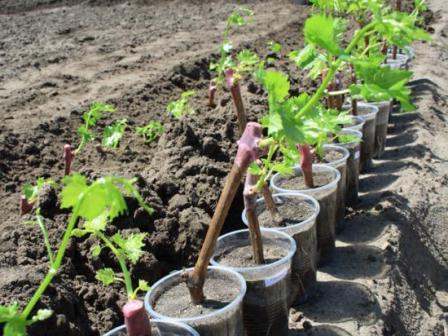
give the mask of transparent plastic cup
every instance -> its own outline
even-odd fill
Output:
[[[354,206],[358,202],[359,184],[360,153],[361,149],[362,133],[359,131],[351,129],[341,129],[340,134],[351,135],[356,137],[360,140],[347,143],[338,143],[339,146],[346,148],[349,152],[349,157],[347,161],[346,188],[346,206]]]
[[[365,119],[365,123],[363,127],[363,140],[361,146],[361,155],[360,172],[364,172],[370,169],[372,165],[372,159],[374,154],[375,148],[376,115],[378,114],[379,108],[369,103],[362,102],[358,102],[357,113]],[[351,105],[347,104],[342,109],[347,110],[351,108]]]
[[[375,139],[375,144],[374,157],[378,159],[383,155],[385,148],[390,111],[391,111],[392,102],[390,101],[375,102],[369,103],[378,107],[379,111],[376,118]]]
[[[228,252],[240,247],[251,246],[249,230],[241,230],[232,232],[219,237],[215,249],[214,257],[211,260],[211,264],[229,268],[241,274],[246,281],[247,287],[247,291],[243,301],[243,305],[244,323],[248,336],[255,336],[259,335],[272,336],[277,336],[288,335],[289,290],[291,278],[291,266],[292,258],[296,251],[296,243],[290,236],[277,230],[269,229],[261,229],[261,233],[264,249],[271,247],[275,247],[284,250],[284,257],[271,263],[249,267],[231,267],[220,263],[217,257]]]
[[[320,207],[320,211],[316,221],[316,225],[318,246],[318,251],[316,264],[323,264],[330,260],[333,256],[335,248],[335,232],[336,220],[337,198],[337,191],[338,183],[341,177],[340,172],[331,166],[318,164],[312,164],[313,176],[324,175],[330,177],[330,182],[322,186],[315,188],[303,189],[283,188],[281,183],[291,178],[291,176],[283,176],[279,174],[275,174],[271,179],[271,186],[275,193],[285,193],[296,192],[305,194],[314,197],[319,203]],[[301,168],[297,166],[293,168],[295,178],[303,176]]]
[[[325,153],[328,152],[335,151],[343,155],[341,158],[332,162],[326,163],[328,165],[337,169],[340,173],[341,177],[338,183],[337,192],[337,199],[336,222],[336,232],[340,231],[339,230],[339,226],[340,222],[344,219],[345,213],[345,203],[347,171],[347,161],[350,155],[349,151],[345,148],[343,146],[339,146],[339,144],[327,144],[322,146]]]
[[[197,316],[185,317],[166,316],[158,312],[155,304],[160,297],[171,288],[185,281],[182,275],[186,272],[192,271],[193,268],[174,272],[161,279],[153,285],[145,297],[145,307],[151,317],[158,319],[165,320],[187,324],[192,327],[202,336],[212,336],[245,335],[243,319],[242,304],[243,299],[246,293],[246,283],[243,277],[238,273],[228,268],[208,266],[206,279],[214,278],[231,280],[239,290],[238,295],[223,307],[212,312]],[[173,301],[173,306],[177,303]],[[186,288],[187,296],[189,294]]]
[[[189,326],[185,324],[171,321],[151,320],[151,336],[199,336],[199,333]],[[126,327],[127,326],[123,325],[118,327],[111,330],[102,336],[127,336]]]
[[[273,196],[274,201],[278,207],[291,203],[295,204],[305,202],[306,206],[312,209],[311,215],[300,222],[289,225],[272,227],[277,230],[286,233],[295,240],[297,248],[292,260],[292,266],[290,294],[290,305],[303,303],[313,296],[316,290],[316,273],[317,267],[315,263],[316,259],[317,247],[316,219],[320,210],[319,202],[313,197],[300,193],[280,193]],[[264,198],[257,199],[257,215],[266,210]],[[242,214],[242,219],[245,225],[248,226],[246,211],[245,209]],[[288,219],[282,212],[281,208],[277,209],[286,221]]]
[[[362,132],[365,123],[365,119],[361,116],[357,116],[351,115],[352,123],[350,124],[344,125],[343,129],[351,129],[356,130]]]
[[[388,53],[387,58],[387,64],[393,64],[393,68],[396,68],[398,65],[398,69],[403,69],[407,70],[409,67],[410,58],[408,55],[401,53],[397,53],[396,58],[397,59],[393,59],[393,55],[392,53]]]

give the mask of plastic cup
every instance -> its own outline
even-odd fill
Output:
[[[312,166],[313,172],[313,176],[320,174],[324,174],[331,177],[330,182],[322,186],[316,188],[302,189],[286,189],[281,186],[282,180],[287,180],[291,176],[283,176],[279,174],[275,174],[271,179],[271,186],[275,193],[285,193],[296,192],[305,194],[314,197],[319,203],[320,207],[320,211],[317,217],[316,224],[318,247],[318,259],[316,264],[322,264],[330,260],[333,256],[335,248],[335,230],[336,220],[337,198],[337,191],[338,183],[341,177],[340,172],[336,169],[327,165],[315,164]],[[302,176],[302,169],[297,166],[293,168],[294,176]]]
[[[297,200],[305,202],[307,206],[312,208],[313,212],[310,216],[299,223],[284,226],[274,227],[277,230],[286,233],[295,240],[297,248],[292,260],[291,287],[290,304],[299,304],[304,302],[314,295],[316,288],[316,272],[317,268],[315,263],[316,259],[317,247],[316,219],[320,210],[319,204],[315,198],[301,193],[282,193],[272,195],[276,205],[284,204],[291,200],[295,201]],[[263,198],[257,199],[257,214],[262,213],[265,209],[265,202]],[[242,214],[242,219],[245,225],[248,225],[246,214],[246,209]],[[281,215],[281,209],[279,209]]]
[[[372,165],[372,159],[374,154],[375,148],[376,115],[378,114],[379,108],[369,103],[362,102],[358,102],[357,113],[365,119],[365,123],[363,127],[363,137],[361,147],[361,162],[360,171],[364,172],[370,169]],[[347,110],[351,108],[351,105],[347,104],[342,109]]]
[[[380,102],[371,102],[370,104],[374,105],[378,107],[379,111],[376,118],[375,137],[375,144],[374,157],[378,159],[383,155],[385,148],[389,119],[392,103],[391,101],[384,101]]]
[[[362,135],[363,134],[359,131],[351,129],[342,129],[339,133],[341,134],[352,135],[358,138],[360,141],[356,141],[347,143],[338,143],[338,146],[342,146],[348,150],[350,155],[347,161],[346,188],[346,196],[345,198],[347,206],[351,206],[355,205],[358,201],[359,185],[359,178],[360,158]]]
[[[361,116],[357,116],[351,115],[352,121],[352,123],[350,124],[344,125],[343,129],[351,129],[356,130],[362,132],[365,122],[365,119]]]
[[[199,336],[199,333],[189,326],[185,324],[171,321],[151,320],[151,336]],[[123,325],[118,327],[111,330],[102,336],[117,336],[126,335],[126,327],[127,326]]]
[[[280,248],[284,250],[285,256],[278,260],[271,263],[259,265],[251,267],[229,267],[232,270],[241,274],[246,281],[247,287],[247,291],[243,301],[243,305],[244,323],[248,336],[264,335],[267,336],[288,335],[289,289],[291,278],[291,266],[292,258],[296,251],[296,243],[290,236],[277,230],[269,229],[261,229],[261,233],[264,250],[268,246]],[[211,265],[219,265],[224,267],[228,267],[217,261],[215,257],[239,247],[250,246],[250,235],[249,230],[239,230],[224,235],[218,238],[214,256],[211,261]]]
[[[209,266],[207,270],[207,277],[223,278],[232,280],[239,289],[238,295],[230,302],[222,308],[210,313],[198,316],[180,318],[178,317],[168,316],[158,313],[154,305],[162,294],[168,291],[174,286],[185,281],[182,276],[186,272],[192,271],[194,268],[174,272],[161,279],[155,283],[145,297],[145,307],[151,317],[158,319],[172,321],[187,324],[194,328],[201,336],[216,336],[239,335],[244,335],[245,331],[244,329],[242,309],[242,300],[246,293],[246,283],[243,277],[238,273],[227,268]],[[173,305],[177,304],[173,301]]]

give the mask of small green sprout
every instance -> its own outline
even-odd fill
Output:
[[[105,128],[103,134],[102,145],[106,147],[116,149],[118,146],[124,134],[125,130],[127,126],[127,119],[122,119],[116,121],[112,124],[106,127]]]
[[[95,140],[95,134],[91,131],[91,127],[95,126],[99,120],[103,117],[104,113],[110,113],[115,112],[115,108],[112,105],[99,102],[94,102],[90,107],[90,109],[83,114],[84,125],[80,126],[78,129],[78,134],[80,135],[81,139],[80,143],[77,149],[72,153],[75,155],[79,153],[83,149],[85,145]]]
[[[126,262],[134,264],[139,260],[143,253],[142,249],[144,245],[143,241],[147,234],[145,233],[134,233],[125,238],[119,232],[110,237],[106,236],[105,231],[107,226],[109,215],[107,210],[92,220],[84,222],[82,229],[75,229],[71,234],[77,237],[82,237],[88,234],[101,242],[91,248],[91,252],[94,257],[98,257],[104,247],[111,250],[116,257],[118,261],[123,274],[123,278],[117,276],[112,268],[104,268],[97,271],[96,278],[106,286],[116,283],[124,283],[130,300],[135,299],[139,290],[147,290],[150,288],[145,280],[139,280],[139,285],[134,291],[130,274]]]
[[[142,127],[137,127],[136,130],[136,134],[144,138],[146,144],[150,143],[163,134],[165,130],[163,125],[160,122],[152,120],[146,126]]]
[[[36,186],[29,183],[26,183],[23,188],[23,193],[27,201],[31,204],[37,201],[39,194],[45,186],[55,186],[55,182],[51,179],[47,179],[42,177],[39,177],[36,182]]]
[[[280,52],[281,52],[283,47],[282,46],[280,43],[273,41],[269,41],[267,44],[270,49],[272,53],[278,56],[279,56]]]
[[[193,90],[189,90],[182,93],[180,98],[177,100],[170,102],[167,106],[167,112],[174,116],[177,119],[181,119],[181,118],[194,113],[194,109],[191,107],[190,102],[190,98],[194,96],[197,93]]]

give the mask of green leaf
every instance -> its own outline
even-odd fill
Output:
[[[101,254],[102,249],[101,245],[97,245],[99,244],[92,246],[90,252],[91,250],[92,256],[96,258],[97,257]]]
[[[315,61],[317,56],[315,53],[315,49],[313,45],[311,44],[307,44],[302,50],[298,51],[293,51],[288,55],[290,60],[294,62],[296,66],[300,68],[305,69]]]
[[[255,162],[253,162],[249,165],[248,170],[248,172],[252,175],[258,176],[261,175],[262,171],[262,170],[259,165]]]
[[[147,281],[140,279],[139,278],[138,284],[138,288],[143,291],[146,292],[150,290],[150,287]]]
[[[124,238],[118,233],[111,237],[111,239],[123,252],[130,261],[134,264],[137,262],[143,253],[142,248],[144,245],[143,241],[146,236],[146,233],[135,233],[130,235],[126,238]]]
[[[340,39],[339,35],[341,32],[343,27],[340,20],[330,17],[322,15],[314,15],[306,20],[304,28],[304,34],[307,42],[318,46],[326,50],[335,56],[341,55],[342,51],[339,45],[340,43]]]
[[[54,186],[57,184],[50,178],[46,179],[42,177],[40,177],[36,180],[36,184],[34,186],[30,183],[26,183],[23,187],[23,193],[25,196],[28,202],[32,203],[36,201],[39,195],[39,194],[45,186]]]
[[[77,173],[75,173],[69,176],[65,176],[63,180],[64,187],[61,193],[61,208],[70,208],[77,204],[78,201],[81,194],[86,191],[88,187],[86,181],[85,177]]]
[[[271,102],[279,103],[283,102],[289,92],[290,86],[289,80],[287,75],[281,72],[272,70],[268,70],[260,75],[261,83],[267,92],[268,92],[270,104]]]
[[[171,114],[176,118],[179,119],[183,117],[194,113],[194,109],[190,106],[190,102],[189,99],[196,94],[194,90],[190,90],[182,93],[180,99],[177,100],[169,103],[167,106],[167,112]]]
[[[19,316],[19,307],[18,303],[12,303],[14,304],[6,305],[0,305],[0,323],[4,323],[14,319],[15,318]]]
[[[104,268],[97,271],[96,274],[95,278],[106,286],[110,285],[114,283],[116,278],[115,276],[115,272],[110,268]]]
[[[142,127],[137,127],[136,130],[136,134],[144,138],[147,145],[163,134],[165,130],[163,125],[159,122],[152,120],[146,126]]]
[[[79,238],[81,238],[87,234],[90,233],[90,232],[86,230],[78,229],[77,230],[76,228],[72,230],[71,235],[72,236]]]
[[[122,119],[117,121],[111,125],[107,126],[104,130],[102,142],[102,145],[107,147],[110,148],[117,148],[122,138],[124,133],[127,126],[127,119]]]
[[[18,318],[10,321],[6,323],[3,329],[4,336],[27,336],[26,329],[27,322],[22,319]]]
[[[267,44],[269,48],[270,47],[272,53],[277,54],[279,54],[280,53],[282,49],[282,45],[280,43],[272,41],[269,41]]]
[[[91,220],[85,222],[83,226],[88,231],[93,232],[104,231],[107,225],[108,221],[108,215],[109,215],[107,211],[104,211],[99,215]]]
[[[33,322],[43,321],[51,317],[53,313],[53,311],[49,309],[39,309],[36,314],[32,318],[32,322],[35,323]]]

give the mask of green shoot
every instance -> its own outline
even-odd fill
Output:
[[[135,299],[139,290],[147,290],[150,288],[145,280],[139,280],[139,285],[134,291],[130,274],[126,262],[134,264],[138,261],[143,253],[142,249],[144,245],[143,241],[147,233],[140,233],[132,234],[125,238],[119,232],[108,238],[105,233],[110,215],[106,211],[92,220],[84,222],[82,229],[74,229],[72,235],[78,237],[82,237],[88,234],[95,239],[99,240],[99,244],[93,246],[91,252],[94,257],[98,257],[104,247],[111,250],[116,257],[118,261],[123,274],[123,278],[118,277],[111,268],[105,268],[98,271],[95,278],[107,286],[116,283],[124,283],[127,291],[128,298],[131,300]]]
[[[194,113],[194,110],[190,104],[190,98],[194,96],[197,93],[193,90],[189,90],[182,93],[180,98],[177,100],[170,102],[167,106],[167,112],[174,116],[177,119],[181,119],[181,118]]]
[[[39,207],[36,211],[35,220],[26,221],[25,224],[32,225],[38,225],[42,233],[44,240],[45,247],[46,247],[50,265],[53,264],[54,260],[54,253],[53,253],[49,239],[48,231],[45,225],[45,222],[43,217],[42,217],[40,212],[40,208]]]
[[[0,305],[0,323],[5,323],[3,331],[5,336],[25,336],[27,326],[47,318],[52,314],[50,310],[38,310],[35,316],[30,318],[31,313],[60,268],[71,237],[76,225],[80,219],[91,223],[92,227],[96,225],[103,225],[96,220],[101,215],[107,214],[107,220],[110,221],[126,212],[127,208],[124,195],[128,194],[136,198],[140,206],[144,208],[151,215],[154,210],[144,203],[143,199],[134,185],[136,180],[112,176],[101,178],[89,184],[84,176],[77,174],[63,177],[64,187],[61,193],[61,208],[66,209],[72,208],[72,213],[56,254],[49,249],[49,255],[52,255],[49,269],[43,280],[21,313],[16,303],[8,305]],[[130,260],[135,260],[138,256],[140,238],[133,237],[130,241],[117,237],[115,241],[120,247],[127,250],[127,255]]]
[[[90,107],[90,109],[83,114],[84,125],[80,126],[78,129],[78,134],[80,135],[81,139],[80,143],[78,147],[73,154],[75,155],[79,153],[84,147],[84,146],[93,141],[94,141],[95,137],[94,133],[91,131],[91,127],[95,126],[100,119],[102,118],[104,113],[110,113],[115,112],[115,108],[112,105],[99,102],[94,102]]]
[[[150,143],[159,137],[163,134],[165,130],[163,125],[160,122],[152,120],[146,126],[142,127],[137,127],[136,130],[136,134],[144,138],[146,144]]]
[[[39,177],[36,182],[36,185],[33,186],[32,184],[28,183],[25,184],[23,188],[23,193],[26,199],[29,203],[33,203],[36,202],[40,193],[45,186],[55,186],[55,182],[51,179],[46,179],[42,177]]]
[[[269,41],[267,44],[270,49],[271,52],[276,55],[279,56],[280,52],[281,52],[283,47],[282,46],[280,43],[272,41]]]
[[[115,121],[112,125],[110,125],[105,127],[103,134],[102,145],[106,147],[116,149],[118,146],[124,134],[125,130],[127,126],[127,119],[123,119]]]

